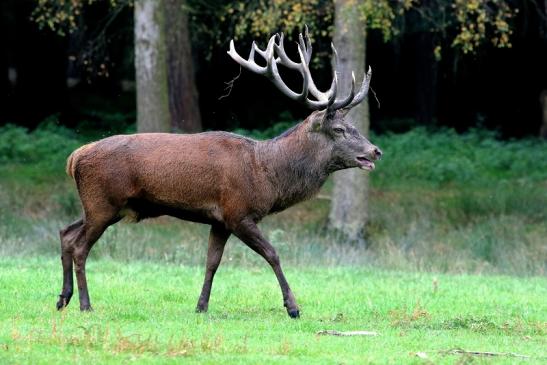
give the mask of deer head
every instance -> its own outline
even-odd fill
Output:
[[[304,35],[299,34],[298,51],[300,62],[295,62],[289,58],[284,49],[284,33],[272,35],[265,50],[260,49],[253,41],[248,59],[244,59],[236,52],[233,39],[231,41],[228,53],[232,59],[248,70],[266,77],[285,95],[291,99],[302,103],[314,111],[307,119],[310,124],[310,133],[321,133],[324,140],[328,140],[331,147],[331,159],[330,164],[334,170],[357,167],[367,170],[374,169],[374,161],[382,156],[382,151],[371,143],[360,133],[347,116],[349,110],[363,101],[368,93],[371,77],[371,69],[365,74],[359,90],[355,92],[355,76],[353,72],[351,86],[348,95],[342,98],[337,98],[338,92],[337,49],[331,44],[333,55],[333,74],[330,88],[324,92],[320,91],[315,84],[311,75],[309,64],[312,57],[312,48],[308,33],[308,29],[306,25]],[[288,87],[282,79],[278,70],[278,64],[300,73],[303,79],[303,87],[300,93],[295,92]],[[258,65],[255,61],[256,52],[267,61],[265,66]]]

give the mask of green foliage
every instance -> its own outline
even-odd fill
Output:
[[[74,39],[78,39],[77,44],[72,45],[68,59],[70,63],[80,69],[88,84],[98,78],[110,78],[114,67],[118,70],[123,69],[124,65],[116,65],[108,55],[108,47],[113,47],[111,43],[113,39],[119,38],[119,34],[115,34],[109,29],[121,13],[129,7],[133,6],[133,0],[34,0],[35,5],[30,18],[41,30],[46,29],[55,33],[59,36],[64,37],[76,31],[80,31]],[[85,19],[85,15],[97,11],[107,14],[91,22]],[[134,57],[130,51],[128,57]],[[126,27],[127,31],[132,28]]]
[[[391,1],[389,0],[366,0],[362,1],[355,1],[354,7],[356,6],[366,24],[369,29],[378,30],[383,34],[384,40],[386,42],[392,39],[392,37],[399,35],[401,30],[399,26],[396,25],[397,20],[413,7],[418,6],[416,0]]]
[[[233,133],[239,134],[253,138],[259,140],[264,140],[273,138],[280,135],[287,130],[293,127],[296,123],[292,117],[289,112],[284,112],[279,115],[278,121],[271,126],[265,129],[261,130],[256,129],[250,130],[239,128],[234,130]]]
[[[456,36],[453,41],[453,45],[462,49],[464,53],[475,52],[479,46],[490,38],[491,43],[496,47],[501,48],[509,48],[512,46],[509,38],[512,33],[509,24],[511,20],[519,10],[517,9],[512,9],[508,2],[503,0],[456,0],[453,4],[458,31]]]
[[[252,1],[244,1],[228,2],[218,10],[216,17],[219,21],[215,32],[217,33],[213,38],[217,45],[226,44],[230,39],[251,41],[255,40],[259,46],[263,47],[267,41],[273,34],[282,32],[288,36],[286,45],[291,44],[287,41],[294,39],[292,35],[302,32],[305,24],[309,29],[309,34],[314,46],[312,61],[315,67],[319,67],[329,65],[330,49],[325,46],[330,44],[333,28],[334,8],[332,0],[306,0],[302,1],[284,0],[267,1],[263,0],[254,0]],[[199,2],[194,8],[199,8]]]
[[[222,11],[219,15],[219,19],[234,28],[230,37],[240,38],[248,36],[259,39],[269,36],[280,31],[290,34],[294,31],[300,31],[304,24],[308,24],[311,34],[323,37],[328,37],[332,31],[333,13],[333,1],[317,0],[306,0],[302,1],[284,0],[267,1],[262,0],[242,1],[231,2],[223,7]]]
[[[102,2],[98,0],[35,0],[36,5],[32,13],[31,19],[42,29],[47,28],[61,36],[65,36],[67,33],[71,33],[78,28],[78,20],[84,11],[84,7]],[[115,11],[127,5],[132,4],[132,0],[108,0],[110,7]]]
[[[301,30],[303,24],[308,24],[312,37],[327,39],[332,38],[335,8],[333,1],[317,0],[296,1],[292,0],[280,0],[272,1],[257,0],[253,1],[242,1],[230,3],[223,8],[219,15],[219,20],[233,25],[233,32],[235,39],[249,37],[260,39],[264,39],[272,34],[282,31],[289,34]],[[400,29],[395,26],[396,18],[402,15],[416,4],[416,0],[393,1],[385,0],[377,1],[369,0],[361,1],[349,0],[346,9],[358,10],[368,28],[381,31],[386,41],[390,40],[392,36],[397,35]]]
[[[380,31],[386,42],[405,32],[431,32],[436,36],[437,44],[431,51],[437,60],[441,60],[443,51],[442,40],[465,53],[475,53],[485,42],[500,48],[510,48],[513,21],[518,11],[515,4],[506,0],[437,0],[425,2],[414,0],[349,0],[350,7],[358,10],[368,29]],[[215,46],[224,44],[230,39],[255,39],[262,42],[273,34],[281,31],[290,34],[301,30],[304,24],[309,25],[311,37],[320,43],[325,43],[332,38],[335,8],[332,0],[278,0],[272,1],[260,0],[231,2],[216,0],[190,0],[186,3],[190,15],[192,39],[204,48],[209,58]],[[63,36],[78,28],[84,8],[96,4],[98,0],[74,0],[68,1],[46,0],[37,0],[31,19],[41,28],[47,28]],[[110,12],[109,18],[113,20],[123,7],[132,6],[134,0],[109,0]],[[100,76],[108,77],[108,63],[103,60],[99,66],[93,66],[95,61],[85,59],[84,63],[95,70]],[[315,54],[314,62],[320,66],[327,63],[319,61],[321,52]],[[104,29],[112,21],[108,20],[100,33],[104,35]],[[410,13],[419,16],[407,18]]]
[[[441,353],[454,348],[470,350],[523,354],[531,357],[522,360],[509,355],[489,358],[486,363],[511,364],[521,361],[527,365],[545,363],[545,337],[547,333],[547,285],[545,277],[517,278],[497,276],[443,275],[386,272],[365,267],[311,268],[287,267],[285,271],[301,307],[302,317],[293,321],[286,316],[275,275],[263,260],[249,267],[239,267],[226,260],[216,274],[208,314],[195,314],[194,309],[203,279],[203,267],[90,259],[86,270],[94,312],[79,313],[77,291],[66,310],[59,314],[54,307],[61,284],[61,264],[58,258],[12,258],[1,255],[0,263],[0,362],[7,364],[95,363],[100,364],[136,363],[145,364],[423,364],[425,356],[431,364],[484,363],[484,358]],[[338,337],[315,335],[325,329],[344,331],[365,330],[378,332],[377,336]],[[204,242],[201,253],[207,250]]]
[[[67,157],[80,143],[72,131],[66,128],[54,124],[53,119],[48,119],[37,128],[31,132],[25,128],[9,124],[0,128],[0,163],[7,163],[38,164],[43,166],[65,160]]]
[[[135,132],[135,125],[130,123],[127,115],[115,112],[91,112],[86,112],[87,117],[99,120],[99,122],[82,121],[75,129],[70,129],[59,124],[57,115],[52,115],[39,124],[37,128],[31,131],[26,128],[10,124],[0,127],[0,163],[26,165],[38,174],[42,171],[52,172],[53,171],[64,172],[64,165],[67,157],[76,148],[87,142],[104,138],[110,135]]]
[[[367,0],[359,1],[351,0],[347,2],[359,11],[368,29],[380,31],[386,42],[402,33],[416,31],[434,33],[439,42],[432,51],[437,60],[442,59],[441,39],[448,40],[448,43],[466,53],[475,53],[482,44],[489,42],[497,48],[511,48],[512,21],[518,11],[511,2],[502,0],[459,0],[455,1],[439,0],[424,2],[413,0],[394,1],[390,0]],[[217,17],[228,25],[228,31],[222,29],[217,40],[218,44],[225,43],[224,36],[239,38],[249,37],[262,40],[279,31],[290,33],[301,28],[304,23],[309,25],[311,34],[317,38],[330,39],[333,31],[334,7],[332,1],[312,0],[301,1],[287,0],[266,1],[257,0],[231,3],[223,7]],[[407,14],[417,14],[417,17],[406,19]]]
[[[475,129],[461,135],[450,129],[430,132],[423,128],[418,128],[403,134],[387,134],[372,138],[375,143],[383,148],[386,158],[378,165],[382,167],[375,172],[375,178],[379,183],[394,182],[407,183],[411,180],[427,182],[437,185],[449,184],[476,185],[484,185],[488,182],[498,183],[512,179],[516,181],[541,181],[547,179],[547,160],[537,157],[544,155],[547,149],[545,143],[537,139],[515,140],[503,141],[495,138],[494,133]]]
[[[437,43],[432,51],[437,61],[442,58],[443,49],[442,44],[446,43],[466,54],[471,53],[476,53],[480,47],[489,44],[499,48],[508,48],[512,47],[510,38],[514,24],[514,18],[518,12],[517,5],[513,2],[505,0],[458,0],[454,1],[442,0],[426,1],[426,3],[413,1],[409,13],[418,15],[418,21],[414,17],[414,22],[403,23],[407,32],[428,32],[433,33]]]
[[[79,135],[83,136],[88,140],[96,140],[105,137],[109,135],[120,134],[136,133],[135,114],[133,113],[124,113],[117,111],[109,111],[93,109],[85,109],[81,111],[83,116],[83,120],[79,122],[76,130]]]

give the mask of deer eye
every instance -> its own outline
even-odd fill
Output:
[[[344,129],[339,127],[335,127],[334,129],[333,127],[333,131],[338,134],[342,134],[346,131]]]

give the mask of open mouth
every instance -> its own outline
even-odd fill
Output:
[[[374,169],[375,167],[375,165],[371,160],[364,156],[357,156],[356,159],[359,165],[359,168],[370,171]]]

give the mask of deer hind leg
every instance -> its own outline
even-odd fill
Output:
[[[207,312],[210,295],[213,279],[222,257],[225,245],[231,233],[222,226],[214,224],[211,227],[209,239],[205,277],[200,297],[196,308],[196,312]]]
[[[57,309],[61,309],[68,305],[73,293],[73,278],[72,269],[75,272],[78,289],[80,305],[80,309],[83,311],[91,310],[85,270],[86,261],[89,253],[93,245],[100,237],[107,227],[117,221],[117,219],[103,220],[96,221],[96,220],[85,219],[76,222],[61,232],[63,273],[63,289],[57,304]]]
[[[85,266],[88,255],[91,249],[95,243],[109,226],[121,220],[119,214],[120,209],[106,202],[101,202],[93,201],[93,209],[85,209],[85,217],[82,234],[75,243],[73,253],[73,260],[78,288],[80,305],[80,310],[85,311],[91,311],[91,307],[87,285],[86,272]]]
[[[288,315],[292,318],[298,318],[300,315],[296,301],[287,281],[281,268],[280,261],[278,256],[273,246],[266,240],[257,226],[252,220],[246,219],[241,222],[234,228],[233,233],[239,238],[248,246],[264,258],[271,266],[278,280],[282,293],[283,299]]]
[[[68,305],[73,295],[73,259],[72,254],[74,241],[81,232],[83,224],[83,219],[79,219],[66,227],[60,231],[61,249],[61,258],[63,270],[63,284],[60,296],[56,306],[59,311]]]
[[[73,277],[72,270],[74,269],[79,292],[80,308],[82,311],[91,310],[86,278],[85,267],[87,258],[90,251],[95,242],[99,239],[108,226],[115,223],[120,220],[119,209],[104,199],[95,199],[91,205],[84,204],[84,218],[77,221],[60,231],[61,239],[63,271],[63,289],[56,308],[61,309],[68,304],[73,293]]]

